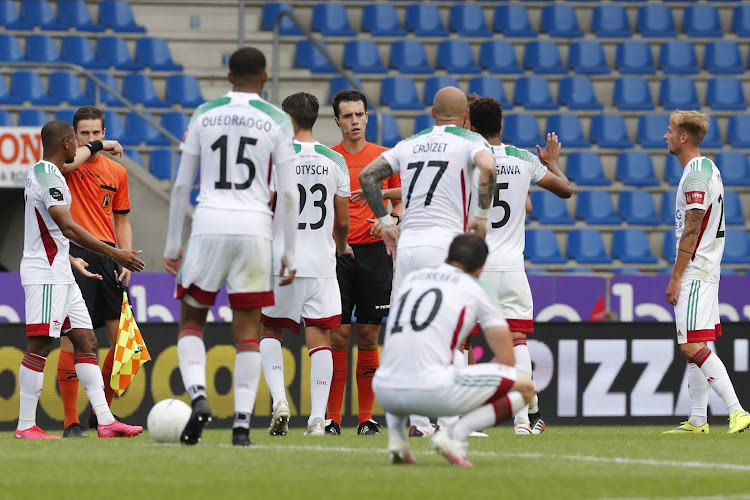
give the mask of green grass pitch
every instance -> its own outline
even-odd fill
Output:
[[[247,449],[230,446],[231,430],[207,428],[202,442],[194,447],[155,444],[148,434],[128,439],[88,439],[52,441],[13,440],[13,433],[0,433],[0,498],[15,499],[201,499],[212,500],[235,499],[392,499],[578,499],[750,499],[750,434],[726,435],[726,425],[715,423],[708,435],[662,435],[663,427],[552,427],[540,436],[514,436],[509,426],[489,430],[490,438],[470,438],[469,458],[476,464],[472,470],[450,466],[443,457],[430,453],[428,438],[410,438],[413,451],[420,463],[416,466],[390,465],[386,451],[386,436],[356,436],[354,428],[345,428],[343,436],[302,437],[303,429],[293,428],[286,437],[270,437],[264,429],[255,428],[250,435],[259,445]]]

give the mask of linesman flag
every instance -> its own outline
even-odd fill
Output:
[[[110,384],[119,397],[127,388],[143,363],[152,359],[150,355],[133,316],[126,289],[123,293],[123,300],[114,357],[113,369]]]

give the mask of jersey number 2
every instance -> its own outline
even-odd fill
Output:
[[[327,212],[325,204],[327,197],[327,191],[326,186],[320,183],[315,183],[310,189],[311,195],[320,192],[321,196],[319,200],[314,200],[313,205],[321,209],[321,217],[316,223],[309,223],[310,229],[315,230],[323,227]],[[299,213],[301,214],[306,203],[307,197],[307,193],[304,186],[298,183],[299,197]],[[298,230],[304,230],[307,224],[303,222],[298,222]]]
[[[213,143],[211,147],[214,151],[219,149],[221,153],[220,164],[219,181],[215,182],[215,189],[233,189],[241,190],[248,189],[251,185],[254,179],[256,172],[256,168],[253,162],[248,158],[244,156],[245,148],[246,145],[255,145],[258,139],[246,137],[240,137],[238,151],[236,160],[236,164],[245,164],[249,172],[248,180],[240,184],[227,181],[227,163],[228,141],[227,135],[223,135]]]

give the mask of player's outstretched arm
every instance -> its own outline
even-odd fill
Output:
[[[54,205],[49,208],[50,215],[61,230],[64,236],[79,245],[90,250],[107,256],[112,258],[122,266],[135,272],[141,272],[146,264],[136,256],[142,252],[140,251],[129,250],[114,248],[100,241],[83,228],[74,222],[67,205]]]
[[[75,170],[82,164],[97,152],[100,150],[105,151],[113,155],[122,155],[123,149],[119,142],[114,140],[105,140],[101,141],[93,141],[92,144],[97,142],[101,143],[101,148],[97,148],[97,150],[92,152],[92,150],[89,146],[85,145],[78,147],[73,162],[64,164],[60,169],[61,173],[65,174]]]
[[[705,210],[699,209],[688,209],[685,215],[685,226],[678,245],[678,250],[671,277],[666,292],[666,299],[668,303],[675,305],[680,291],[681,280],[685,270],[691,259],[697,245],[705,212]]]
[[[561,149],[561,145],[555,132],[547,133],[547,140],[544,151],[539,145],[536,145],[537,152],[540,162],[548,168],[548,172],[537,184],[561,198],[570,198],[572,194],[572,188],[568,179],[559,167],[559,158]]]
[[[276,168],[276,214],[281,216],[281,223],[284,236],[284,251],[281,264],[281,276],[287,275],[280,280],[279,285],[284,286],[293,282],[296,271],[296,244],[299,204],[299,191],[295,180],[294,157],[292,156],[283,161],[277,161]]]
[[[385,207],[383,196],[381,189],[381,181],[394,173],[393,169],[386,158],[382,154],[363,169],[359,176],[359,180],[364,195],[368,203],[374,214],[381,224],[381,236],[386,245],[387,251],[390,256],[395,257],[396,248],[398,239],[398,231],[392,218]]]
[[[83,259],[78,257],[74,257],[69,255],[69,258],[72,268],[77,272],[83,276],[91,279],[104,280],[100,273],[94,274],[87,270],[89,264]]]
[[[502,326],[492,326],[494,327],[483,328],[486,342],[492,351],[494,355],[492,362],[503,364],[509,366],[515,366],[515,359],[513,351],[513,344],[512,335],[508,327]]]

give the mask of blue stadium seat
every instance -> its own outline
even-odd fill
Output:
[[[389,60],[389,68],[398,70],[399,73],[412,74],[432,74],[436,70],[429,63],[427,57],[425,48],[423,44],[416,40],[397,40],[391,44]]]
[[[0,104],[11,105],[17,105],[22,103],[23,101],[20,97],[12,95],[9,91],[7,87],[6,82],[4,77],[0,75]]]
[[[10,93],[23,101],[27,101],[36,105],[58,105],[59,101],[47,94],[40,76],[36,72],[26,71],[16,71],[11,76]]]
[[[729,275],[734,276],[739,274],[735,269],[723,267],[720,270],[720,272],[721,276],[725,276]]]
[[[108,66],[101,63],[96,60],[95,53],[90,41],[85,37],[77,35],[69,35],[61,38],[61,47],[60,52],[62,61],[79,65],[87,69],[106,69]]]
[[[651,194],[645,191],[621,191],[618,200],[618,212],[620,217],[629,224],[634,225],[659,225],[661,222],[656,212],[656,207]]]
[[[621,229],[614,231],[612,237],[612,255],[623,263],[634,264],[654,264],[658,262],[657,257],[652,254],[647,236],[645,232],[639,229]]]
[[[414,128],[414,135],[421,131],[436,125],[436,121],[431,115],[431,113],[425,113],[419,115],[415,117]]]
[[[700,71],[694,46],[691,42],[679,40],[674,41],[668,41],[663,43],[660,48],[659,55],[659,66],[662,70],[664,74],[676,74],[681,75],[698,74]]]
[[[49,120],[49,115],[44,111],[37,109],[23,109],[18,112],[18,126],[40,127],[46,124]]]
[[[15,126],[15,123],[10,114],[9,112],[3,109],[0,109],[0,126]]]
[[[546,129],[547,133],[554,132],[557,134],[560,143],[566,148],[585,148],[590,147],[590,143],[585,137],[581,123],[577,115],[569,113],[563,113],[559,114],[553,114],[548,116]]]
[[[656,177],[651,157],[648,153],[641,151],[626,151],[620,153],[617,158],[616,164],[615,175],[616,180],[620,180],[624,184],[630,186],[655,186],[659,185],[659,181]]]
[[[125,0],[103,0],[99,2],[99,13],[98,24],[112,29],[116,32],[141,33],[146,33],[146,28],[136,24],[130,4]]]
[[[530,193],[533,209],[530,215],[532,219],[537,220],[542,224],[547,225],[575,224],[575,219],[569,214],[565,200],[546,190],[541,190]]]
[[[133,103],[140,103],[147,107],[152,107],[165,108],[172,107],[170,103],[159,98],[156,92],[153,82],[148,74],[142,73],[125,74],[122,81],[123,89],[123,96]]]
[[[747,133],[750,128],[750,115],[746,114],[732,114],[729,118],[727,128],[727,140],[733,148],[750,148],[750,137]]]
[[[574,268],[567,268],[562,270],[563,273],[576,275],[591,274],[596,273],[593,269],[585,267],[576,267]]]
[[[442,88],[451,86],[461,89],[459,82],[455,78],[448,76],[434,76],[426,79],[424,84],[423,101],[425,105],[432,106],[435,95]]]
[[[494,9],[493,31],[502,34],[504,38],[519,37],[537,37],[539,33],[532,28],[528,12],[524,6],[519,4],[510,4],[508,5],[500,5]]]
[[[319,32],[324,36],[344,36],[349,37],[358,34],[352,28],[350,24],[346,8],[342,4],[336,3],[319,3],[313,7],[312,14],[312,31]]]
[[[590,140],[601,148],[629,148],[633,147],[633,142],[629,139],[626,125],[624,119],[621,115],[617,114],[602,113],[592,117],[590,125]]]
[[[605,191],[579,191],[576,205],[576,219],[584,220],[586,224],[597,225],[620,225],[622,221],[615,211],[612,199],[609,193]]]
[[[639,74],[643,75],[654,74],[656,70],[654,65],[654,61],[650,44],[640,40],[627,40],[620,42],[617,46],[615,56],[615,68],[622,74]]]
[[[591,29],[598,38],[628,38],[632,36],[629,19],[625,7],[621,5],[611,4],[603,4],[595,7],[592,14]]]
[[[750,161],[745,153],[733,151],[721,152],[716,154],[714,161],[721,173],[722,179],[725,186],[750,186]]]
[[[669,230],[665,232],[663,241],[662,246],[662,257],[670,264],[674,264],[676,257],[677,249],[676,251],[677,244],[676,235],[674,230]],[[667,273],[671,273],[671,269],[669,269]],[[671,223],[674,224],[674,219]]]
[[[120,114],[114,111],[106,110],[104,113],[106,133],[106,139],[116,140],[124,145],[134,145],[138,143],[135,142],[126,136],[124,122]]]
[[[524,256],[533,263],[538,264],[563,264],[567,262],[567,258],[561,254],[555,233],[548,229],[530,229],[525,231],[525,241]]]
[[[129,49],[124,39],[118,36],[104,36],[97,39],[96,50],[96,58],[100,65],[106,68],[113,67],[118,70],[133,71],[141,71],[146,67],[142,64],[135,63],[131,57]]]
[[[675,222],[676,204],[676,190],[671,190],[663,192],[660,203],[660,217],[663,224],[674,226]],[[671,157],[676,159],[676,157],[669,155]],[[678,181],[675,185],[679,184],[679,177]],[[677,163],[678,167],[679,163]]]
[[[387,77],[382,80],[381,85],[380,101],[381,105],[387,105],[393,110],[424,110],[424,105],[419,99],[414,81],[410,78],[406,77]]]
[[[550,37],[557,37],[574,38],[583,36],[583,31],[580,30],[578,20],[575,11],[571,6],[562,4],[553,4],[542,7],[540,25],[541,31],[548,33]]]
[[[82,0],[66,0],[58,2],[57,7],[57,20],[60,24],[71,27],[78,31],[95,32],[100,32],[106,30],[103,26],[93,23],[86,3]]]
[[[361,27],[363,32],[368,32],[373,36],[402,37],[406,36],[406,31],[402,29],[396,9],[392,4],[370,4],[365,6],[362,12],[362,23]]]
[[[200,189],[198,188],[193,188],[191,191],[190,201],[191,205],[196,206],[198,202],[197,198],[200,193]]]
[[[165,96],[167,101],[175,104],[179,104],[185,108],[194,108],[205,102],[201,92],[200,86],[195,76],[186,74],[175,74],[167,77],[166,82],[166,89]]]
[[[336,93],[343,90],[348,90],[355,89],[344,77],[340,76],[339,77],[335,77],[330,80],[329,89],[329,103],[333,103],[333,98]],[[362,82],[358,79],[354,79],[359,85],[359,89],[363,88]],[[368,106],[369,109],[369,103]]]
[[[636,268],[631,268],[626,267],[622,268],[615,268],[609,269],[609,272],[614,274],[625,275],[639,275],[642,273]]]
[[[449,17],[449,28],[451,32],[456,32],[462,37],[488,37],[492,36],[492,32],[488,29],[484,14],[481,6],[476,4],[459,4],[451,7]]]
[[[686,7],[683,14],[683,31],[689,37],[714,37],[719,38],[724,36],[721,24],[718,10],[713,5],[705,4],[694,4]]]
[[[125,123],[125,132],[128,137],[136,143],[144,143],[150,146],[165,145],[169,145],[169,141],[152,125],[132,111],[126,114]],[[154,120],[153,114],[147,113],[145,114]]]
[[[698,99],[696,87],[694,81],[690,78],[681,76],[665,77],[660,83],[659,98],[659,102],[665,110],[673,110],[677,109],[684,110],[699,110],[701,105]]]
[[[24,22],[21,20],[16,6],[16,2],[12,0],[0,0],[0,26],[4,26],[6,30],[32,30],[33,26]]]
[[[501,103],[504,111],[512,109],[512,104],[507,97],[502,80],[501,79],[489,76],[481,76],[472,78],[469,82],[469,88],[468,93],[473,93],[483,97],[491,97]]]
[[[38,27],[45,31],[67,31],[69,27],[56,21],[54,17],[50,3],[45,0],[25,0],[20,3],[20,16],[23,23],[29,25]]]
[[[190,116],[180,112],[168,112],[161,115],[161,125],[174,136],[177,140],[181,140],[183,137],[190,121]]]
[[[356,73],[366,73],[370,74],[377,73],[387,73],[388,69],[382,63],[377,44],[371,40],[350,40],[344,44],[343,61],[343,67],[351,70]]]
[[[612,181],[605,176],[602,164],[599,155],[593,152],[588,151],[584,152],[572,152],[567,155],[566,164],[566,174],[569,179],[580,186],[606,186],[611,185]]]
[[[437,48],[436,65],[437,69],[444,69],[447,73],[466,74],[472,74],[481,73],[481,69],[476,64],[472,49],[468,42],[461,40],[444,40],[438,44]]]
[[[155,37],[145,37],[136,39],[135,54],[135,62],[142,64],[148,67],[153,71],[183,71],[183,66],[173,62],[168,44],[164,39]]]
[[[750,263],[750,234],[743,229],[726,229],[725,234],[726,242],[722,259],[722,263],[727,264],[746,264]]]
[[[670,186],[677,186],[680,180],[683,173],[683,168],[678,159],[670,154],[665,156],[664,171],[664,180],[669,183]]]
[[[593,85],[587,77],[577,76],[570,76],[560,80],[558,84],[558,102],[572,110],[599,110],[603,109],[603,105],[597,100]]]
[[[647,4],[640,7],[637,12],[636,25],[636,32],[640,33],[642,37],[673,38],[677,36],[674,19],[671,8],[664,4]]]
[[[581,74],[610,74],[610,69],[607,63],[603,47],[598,41],[590,40],[578,40],[571,43],[569,47],[568,58],[568,66],[574,73]]]
[[[745,72],[739,47],[736,42],[729,40],[721,40],[719,41],[712,41],[706,44],[704,53],[703,66],[710,74],[741,74]]]
[[[280,12],[284,11],[294,14],[294,9],[290,4],[283,2],[268,2],[263,5],[261,17],[261,31],[273,31],[276,19]],[[302,33],[292,21],[289,17],[283,17],[279,26],[279,35],[291,35],[293,36],[302,35]]]
[[[503,131],[503,136],[504,140],[517,147],[524,148],[533,148],[538,144],[544,144],[541,135],[537,121],[533,115],[525,113],[514,113],[504,118]]]
[[[444,27],[438,7],[432,4],[422,3],[416,3],[408,6],[406,10],[405,19],[406,30],[413,33],[417,36],[447,37],[449,33]]]
[[[60,120],[65,121],[72,124],[73,122],[73,118],[75,114],[75,110],[69,109],[61,109],[56,112],[54,118],[56,120]]]
[[[622,77],[615,80],[613,91],[613,102],[620,111],[631,110],[653,110],[654,108],[650,87],[648,82],[644,77],[632,76],[630,77]],[[641,115],[642,118],[648,115]]]
[[[547,79],[540,76],[525,76],[515,80],[514,93],[514,103],[522,106],[527,109],[534,110],[556,110],[560,106],[553,100],[550,88]]]
[[[669,117],[667,114],[649,113],[640,115],[637,124],[636,141],[644,148],[652,148],[664,150],[666,147],[666,143],[664,137],[669,126]]]
[[[479,61],[481,67],[492,73],[510,74],[523,73],[523,70],[519,64],[512,43],[504,40],[492,40],[481,43]]]
[[[127,148],[123,150],[124,155],[125,155],[131,159],[141,167],[145,167],[145,165],[142,156],[138,151],[134,149]]]
[[[90,103],[89,99],[84,95],[80,80],[77,75],[69,72],[62,71],[51,73],[48,78],[48,87],[50,96],[59,102],[66,102],[72,106],[82,106]]]
[[[377,142],[377,133],[378,119],[376,113],[370,113],[366,130],[366,140],[373,143],[381,144],[385,147],[392,148],[402,139],[396,119],[390,114],[382,113],[383,121],[383,137],[382,142]]]
[[[750,4],[742,4],[744,5],[739,5],[733,9],[731,22],[732,30],[738,37],[750,37]]]
[[[724,199],[723,203],[725,220],[727,225],[736,225],[745,226],[745,218],[743,212],[741,200],[738,193],[731,190],[724,190]]]
[[[179,155],[175,152],[170,159],[171,151],[168,149],[154,149],[149,156],[149,171],[155,177],[160,180],[166,180],[171,179],[172,165],[172,161],[174,164],[175,173],[179,165]]]
[[[49,63],[61,62],[60,55],[56,43],[50,36],[42,34],[33,34],[26,37],[25,59],[30,62]]]
[[[742,111],[746,110],[747,106],[741,80],[736,78],[725,76],[719,76],[709,80],[707,86],[705,103],[713,110],[719,110]]]
[[[567,234],[566,255],[571,258],[575,259],[578,263],[585,264],[610,264],[613,260],[607,253],[605,249],[601,234],[596,229],[573,229]]]
[[[322,54],[313,44],[310,40],[305,39],[297,42],[295,50],[295,68],[307,68],[313,73],[336,73],[335,69]],[[321,41],[322,46],[327,50],[326,43]]]
[[[97,86],[94,81],[87,77],[85,89],[86,95],[91,103],[97,104],[101,103],[110,107],[122,107],[123,103],[112,94],[103,88],[97,89]],[[100,73],[98,72],[93,74],[118,93],[120,92],[120,88],[116,79],[111,73]],[[97,92],[99,94],[99,98],[97,101]]]
[[[538,74],[560,74],[569,72],[567,68],[563,66],[558,46],[553,42],[548,40],[538,41],[534,40],[527,43],[524,47],[524,67]]]

